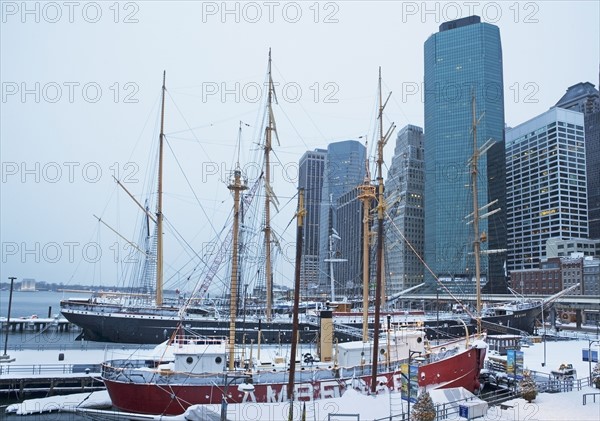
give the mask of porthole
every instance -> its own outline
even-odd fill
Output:
[[[220,357],[216,357],[215,359],[215,363],[218,364],[220,364],[222,362],[222,358]]]
[[[186,360],[187,364],[192,364],[193,362],[193,357],[189,356]]]

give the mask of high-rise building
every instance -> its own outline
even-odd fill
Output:
[[[507,267],[509,271],[536,268],[545,254],[546,242],[551,237],[574,238],[584,238],[588,237],[584,119],[581,113],[556,107],[506,132],[506,167],[508,257]]]
[[[320,212],[320,236],[319,245],[320,249],[319,274],[320,287],[322,292],[330,292],[330,265],[324,260],[332,255],[337,258],[349,259],[354,257],[340,255],[340,243],[360,243],[360,230],[358,226],[341,226],[337,220],[338,199],[343,195],[354,189],[363,182],[366,171],[365,163],[366,155],[366,147],[358,141],[352,140],[330,143],[327,148],[322,194],[322,202]],[[339,267],[346,263],[336,263],[333,270],[343,270]],[[334,238],[332,249],[330,253],[330,235]],[[349,279],[339,279],[338,283],[343,283]],[[346,289],[343,284],[340,289]]]
[[[299,172],[298,187],[304,188],[305,194],[305,202],[306,216],[304,222],[304,237],[302,254],[301,277],[301,295],[305,298],[314,294],[318,285],[319,277],[319,260],[320,222],[324,173],[327,151],[323,149],[317,149],[313,151],[307,151],[301,158],[299,164]]]
[[[347,297],[360,297],[362,293],[362,282],[363,252],[362,247],[363,219],[362,204],[358,197],[359,193],[358,188],[356,187],[339,196],[337,200],[335,206],[337,232],[340,238],[336,252],[332,257],[346,261],[339,262],[334,264],[334,274],[336,282],[336,295],[343,295]]]
[[[594,239],[600,239],[600,94],[593,84],[589,82],[579,83],[568,88],[566,93],[556,104],[557,107],[578,111],[584,114],[584,125],[586,148],[587,176],[588,208],[589,236]]]
[[[423,283],[424,266],[421,260],[424,247],[424,152],[423,147],[424,137],[422,128],[410,124],[401,129],[397,136],[395,150],[387,176],[385,193],[386,197],[387,211],[389,218],[385,221],[386,227],[385,247],[386,253],[386,295],[392,295],[419,284]]]
[[[424,66],[425,136],[424,148],[425,166],[425,232],[424,251],[425,261],[438,278],[449,281],[454,285],[474,286],[473,224],[465,224],[465,217],[473,212],[470,169],[468,164],[474,152],[472,125],[473,121],[472,98],[476,99],[477,145],[478,149],[491,139],[496,144],[488,153],[480,156],[478,168],[478,204],[480,208],[498,199],[502,203],[504,155],[504,112],[502,52],[499,27],[483,22],[477,15],[440,24],[439,32],[428,37],[424,46]],[[505,255],[481,253],[481,278],[498,291],[504,289],[505,281],[503,267]],[[480,232],[490,243],[482,243],[482,249],[503,248],[504,208],[500,212],[480,221]],[[425,281],[430,283],[434,277],[425,270]]]

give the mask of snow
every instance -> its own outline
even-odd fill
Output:
[[[4,412],[9,413],[13,413],[19,415],[25,415],[48,412],[72,410],[73,407],[90,408],[109,408],[111,405],[111,401],[107,391],[97,391],[99,392],[73,394],[61,396],[55,396],[44,398],[24,400],[22,403],[9,405]]]
[[[500,421],[531,420],[549,421],[556,420],[598,421],[600,417],[600,400],[597,396],[595,404],[589,397],[587,405],[582,404],[583,393],[598,393],[600,390],[585,386],[582,390],[563,393],[540,393],[531,404],[522,399],[514,399],[503,404],[509,409],[501,409],[500,406],[491,407],[483,419]],[[375,396],[363,395],[353,390],[348,390],[342,397],[309,402],[305,404],[307,420],[328,420],[329,414],[356,414],[363,420],[387,419],[391,414],[398,415],[407,410],[406,402],[402,400],[399,393],[385,393]],[[536,343],[524,349],[524,368],[542,373],[549,373],[564,363],[571,363],[577,369],[577,378],[581,379],[588,376],[589,364],[582,361],[581,349],[588,349],[589,340],[548,342],[544,343]],[[81,407],[95,408],[111,405],[106,392],[95,392],[91,395],[87,393],[28,400],[23,403],[9,406],[6,411],[21,414],[39,413],[43,410],[61,410],[72,411],[79,401],[83,402]],[[249,403],[228,405],[227,416],[228,420],[262,420],[269,421],[287,419],[289,411],[289,402],[261,404]],[[207,405],[203,407],[193,406],[185,415],[170,418],[174,420],[201,420],[209,419],[206,414],[220,414],[220,405]],[[105,357],[105,351],[99,351],[102,356],[96,355],[93,351],[78,353],[87,356],[84,360],[102,361]],[[300,421],[304,403],[294,402],[294,419]],[[123,357],[132,354],[132,350],[113,350],[109,358],[116,358],[120,351]],[[71,363],[84,357],[65,354],[65,360]],[[451,419],[461,420],[455,413]],[[592,345],[593,350],[598,346],[597,342]],[[40,361],[40,352],[38,356],[34,363]],[[25,357],[18,362],[24,365]],[[169,419],[149,417],[144,419]]]

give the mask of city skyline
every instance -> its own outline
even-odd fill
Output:
[[[177,164],[168,164],[167,213],[171,221],[185,221],[181,229],[195,239],[195,249],[203,251],[214,234],[208,222],[219,228],[230,199],[223,181],[233,162],[239,119],[253,127],[244,126],[242,160],[253,171],[255,143],[260,136],[254,120],[260,112],[260,101],[251,102],[251,88],[262,85],[268,48],[272,46],[275,74],[280,104],[276,109],[281,145],[279,170],[273,183],[284,205],[295,195],[297,162],[302,153],[338,140],[368,136],[370,158],[375,138],[373,124],[377,67],[382,66],[385,91],[394,91],[385,114],[401,128],[408,123],[423,126],[422,79],[422,44],[454,10],[445,3],[436,3],[439,13],[425,14],[418,3],[368,5],[358,2],[332,3],[332,7],[321,6],[316,24],[315,11],[302,4],[302,19],[295,24],[278,12],[270,23],[265,9],[262,22],[244,21],[252,10],[240,11],[240,20],[190,3],[175,4],[168,14],[159,3],[139,2],[118,14],[106,4],[100,21],[93,24],[92,7],[76,10],[70,23],[68,10],[62,10],[62,20],[52,24],[56,12],[39,3],[38,23],[35,14],[22,14],[21,3],[3,2],[2,75],[4,92],[1,127],[3,171],[2,196],[2,244],[17,246],[16,255],[4,253],[1,277],[17,276],[49,281],[114,285],[123,275],[113,261],[122,261],[123,250],[116,256],[114,235],[98,226],[94,213],[122,230],[129,239],[136,219],[134,206],[122,199],[116,212],[113,175],[129,180],[134,195],[141,195],[141,183],[148,166],[148,143],[157,140],[154,131],[162,70],[167,69],[167,138],[182,167],[189,170],[206,213],[197,212],[197,199],[186,189],[187,183],[178,173]],[[494,4],[488,2],[483,19],[501,27],[505,60],[506,123],[514,125],[548,109],[573,84],[585,80],[597,84],[597,25],[598,4],[586,3],[539,2],[535,6],[500,4],[501,18],[492,15]],[[576,22],[591,31],[584,46],[573,34],[558,34],[559,23]],[[84,246],[99,243],[104,257],[102,269],[81,259]],[[286,204],[276,224],[283,232],[296,206]],[[179,252],[168,255],[173,283],[178,280]],[[278,271],[282,283],[291,283],[289,264]],[[302,99],[294,103],[293,87],[302,87]],[[549,59],[553,50],[561,50],[563,61]],[[95,103],[94,91],[99,85],[103,96]],[[381,32],[360,30],[376,23]],[[392,146],[388,145],[385,155],[389,164]],[[473,15],[462,5],[461,16]],[[63,256],[55,260],[56,246]],[[532,59],[523,67],[524,56]],[[220,3],[203,2],[220,8]],[[286,232],[286,242],[294,241]]]

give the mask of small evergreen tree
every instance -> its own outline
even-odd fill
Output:
[[[436,417],[436,411],[431,397],[427,391],[420,394],[411,412],[411,419],[414,421],[434,421]]]
[[[596,388],[600,389],[600,363],[597,363],[594,368],[591,375],[591,384],[593,384]]]
[[[536,398],[538,392],[537,389],[537,385],[531,374],[530,370],[524,370],[523,377],[520,382],[520,386],[521,392],[522,397],[530,403]]]

